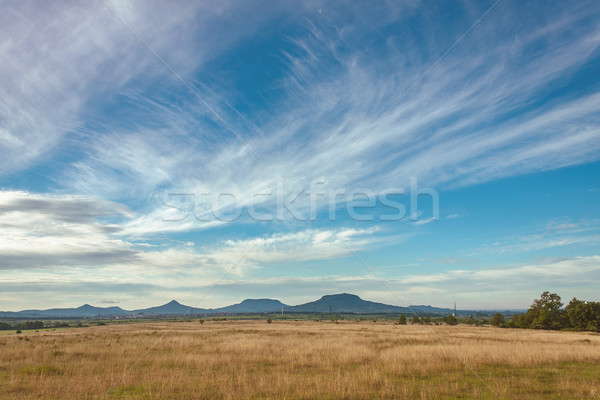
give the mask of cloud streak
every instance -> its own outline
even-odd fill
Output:
[[[348,188],[365,187],[378,193],[391,185],[404,187],[412,175],[428,185],[450,188],[477,184],[500,178],[598,160],[600,152],[600,122],[597,116],[600,94],[594,89],[564,94],[560,102],[545,100],[546,94],[570,76],[574,80],[581,67],[598,56],[599,29],[589,22],[589,10],[577,9],[552,19],[544,19],[533,28],[517,26],[510,36],[501,21],[520,11],[507,4],[459,45],[405,96],[426,66],[419,46],[399,42],[392,34],[383,45],[383,57],[371,59],[360,24],[333,29],[329,25],[336,18],[308,23],[307,34],[290,39],[291,47],[281,50],[284,78],[279,82],[280,95],[268,115],[255,108],[242,115],[231,109],[234,93],[219,87],[206,92],[221,93],[199,102],[181,92],[175,98],[136,96],[136,104],[147,109],[154,127],[140,125],[125,129],[121,127],[86,144],[85,157],[70,166],[61,183],[70,190],[115,198],[124,194],[150,199],[134,230],[138,232],[201,229],[219,225],[191,220],[177,226],[161,223],[167,210],[162,201],[169,193],[233,193],[241,206],[251,205],[262,190],[274,190],[282,179],[291,192],[308,188],[312,179],[323,176],[331,187]],[[202,109],[208,104],[226,117],[227,123],[243,133],[244,143],[226,137]],[[434,51],[443,52],[443,44],[433,44]],[[251,157],[252,149],[256,149],[261,158]],[[404,14],[395,23],[402,24]]]

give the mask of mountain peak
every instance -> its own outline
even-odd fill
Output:
[[[279,300],[275,300],[266,298],[263,298],[259,299],[247,299],[243,300],[240,304],[245,304],[261,302],[279,302]]]
[[[263,298],[261,299],[245,299],[240,303],[225,307],[212,310],[218,312],[243,313],[252,312],[270,312],[277,311],[281,309],[281,307],[288,307],[288,306],[275,299]]]
[[[358,296],[353,294],[347,293],[340,293],[342,294],[338,294],[326,295],[322,296],[321,299],[330,299],[349,300],[363,300]]]
[[[356,295],[348,293],[339,293],[341,294],[326,295],[315,301],[297,306],[290,307],[289,311],[306,312],[337,312],[366,313],[373,312],[377,313],[394,312],[403,312],[407,310],[401,307],[383,304],[364,300]]]

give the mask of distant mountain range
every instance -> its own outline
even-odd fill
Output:
[[[184,305],[174,300],[161,306],[129,311],[118,307],[97,307],[86,304],[77,308],[57,308],[45,310],[25,310],[17,312],[3,312],[0,317],[15,318],[86,318],[128,316],[134,315],[141,316],[149,316],[215,314],[266,313],[283,311],[289,313],[355,313],[359,314],[376,313],[398,313],[411,314],[415,312],[419,314],[446,315],[455,311],[449,308],[442,308],[420,305],[403,307],[363,300],[358,296],[351,294],[344,293],[332,295],[326,295],[315,301],[295,306],[290,306],[273,299],[246,299],[240,303],[220,308],[206,309]],[[457,310],[457,314],[461,315],[474,313],[473,311]]]

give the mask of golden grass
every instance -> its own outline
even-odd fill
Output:
[[[376,399],[383,398],[462,398],[600,398],[600,334],[503,329],[467,326],[401,326],[383,322],[304,322],[278,321],[268,325],[265,321],[208,321],[203,324],[195,321],[186,323],[160,322],[101,326],[60,331],[41,331],[0,337],[0,399],[56,398],[195,398],[218,399],[267,398],[311,399],[318,398]]]

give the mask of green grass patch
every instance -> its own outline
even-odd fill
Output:
[[[26,367],[19,370],[19,374],[26,375],[60,375],[64,372],[62,369],[47,365],[36,366]]]

